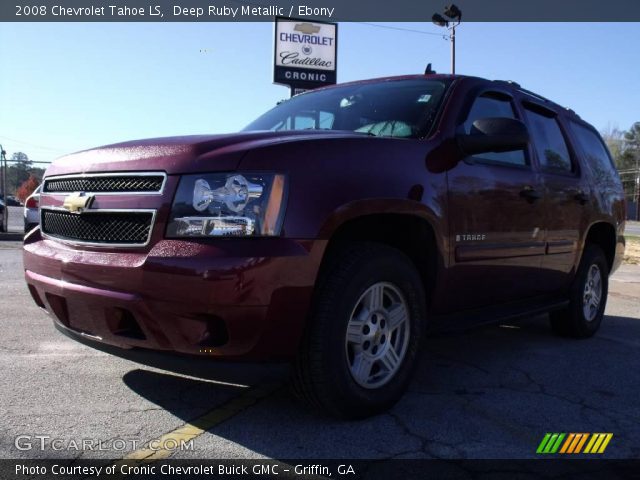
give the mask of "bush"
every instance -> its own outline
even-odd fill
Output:
[[[40,182],[34,175],[30,175],[28,179],[21,184],[16,193],[17,198],[23,203],[26,201],[27,197],[29,197],[38,186],[39,186]]]

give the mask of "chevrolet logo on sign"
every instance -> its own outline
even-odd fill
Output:
[[[92,194],[87,194],[84,192],[77,192],[66,197],[62,206],[67,210],[72,213],[81,213],[85,209],[90,208],[92,203],[93,203],[94,197]]]
[[[321,27],[310,23],[303,23],[299,24],[296,24],[294,28],[295,31],[299,31],[304,34],[317,34],[320,30]]]

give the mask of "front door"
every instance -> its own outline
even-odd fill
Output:
[[[451,254],[448,287],[448,303],[451,310],[462,310],[527,298],[541,293],[539,274],[545,247],[545,215],[543,205],[544,188],[538,175],[532,166],[528,150],[511,152],[483,154],[466,158],[448,172],[448,195],[450,219],[450,248]],[[490,91],[480,94],[473,103],[464,123],[465,131],[469,133],[476,119],[488,117],[517,117],[512,98],[507,93]]]

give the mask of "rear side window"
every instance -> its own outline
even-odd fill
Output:
[[[613,167],[611,159],[605,146],[599,136],[589,128],[571,121],[569,123],[571,131],[579,146],[583,154],[586,161],[597,179],[604,179],[613,176]]]
[[[516,118],[512,104],[509,99],[495,97],[490,94],[484,94],[475,99],[464,125],[464,129],[467,134],[472,133],[473,125],[473,121],[483,118],[497,117]],[[517,151],[495,153],[497,152],[491,152],[473,156],[476,159],[522,166],[527,164],[524,151],[519,150]]]
[[[525,110],[529,127],[533,145],[542,168],[548,171],[562,173],[569,173],[573,171],[573,167],[567,145],[557,120],[552,116],[548,116],[533,110],[526,108]]]

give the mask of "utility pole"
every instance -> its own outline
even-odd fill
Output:
[[[640,162],[639,164],[640,158],[640,154],[636,154],[636,179],[635,186],[633,190],[634,195],[634,199],[636,202],[636,220],[640,220]]]
[[[451,71],[452,75],[455,75],[455,26],[454,24],[451,28],[451,36],[450,34],[451,40]]]
[[[444,16],[436,13],[432,16],[432,21],[435,25],[449,29],[450,31],[449,35],[444,36],[445,40],[450,40],[451,44],[451,74],[455,76],[455,64],[456,60],[455,43],[455,29],[461,22],[462,12],[456,5],[452,4],[445,7]]]
[[[5,232],[8,231],[8,214],[7,191],[7,179],[6,181],[7,173],[7,167],[6,152],[0,144],[0,155],[2,174],[2,186],[4,207],[3,212],[3,229]]]

